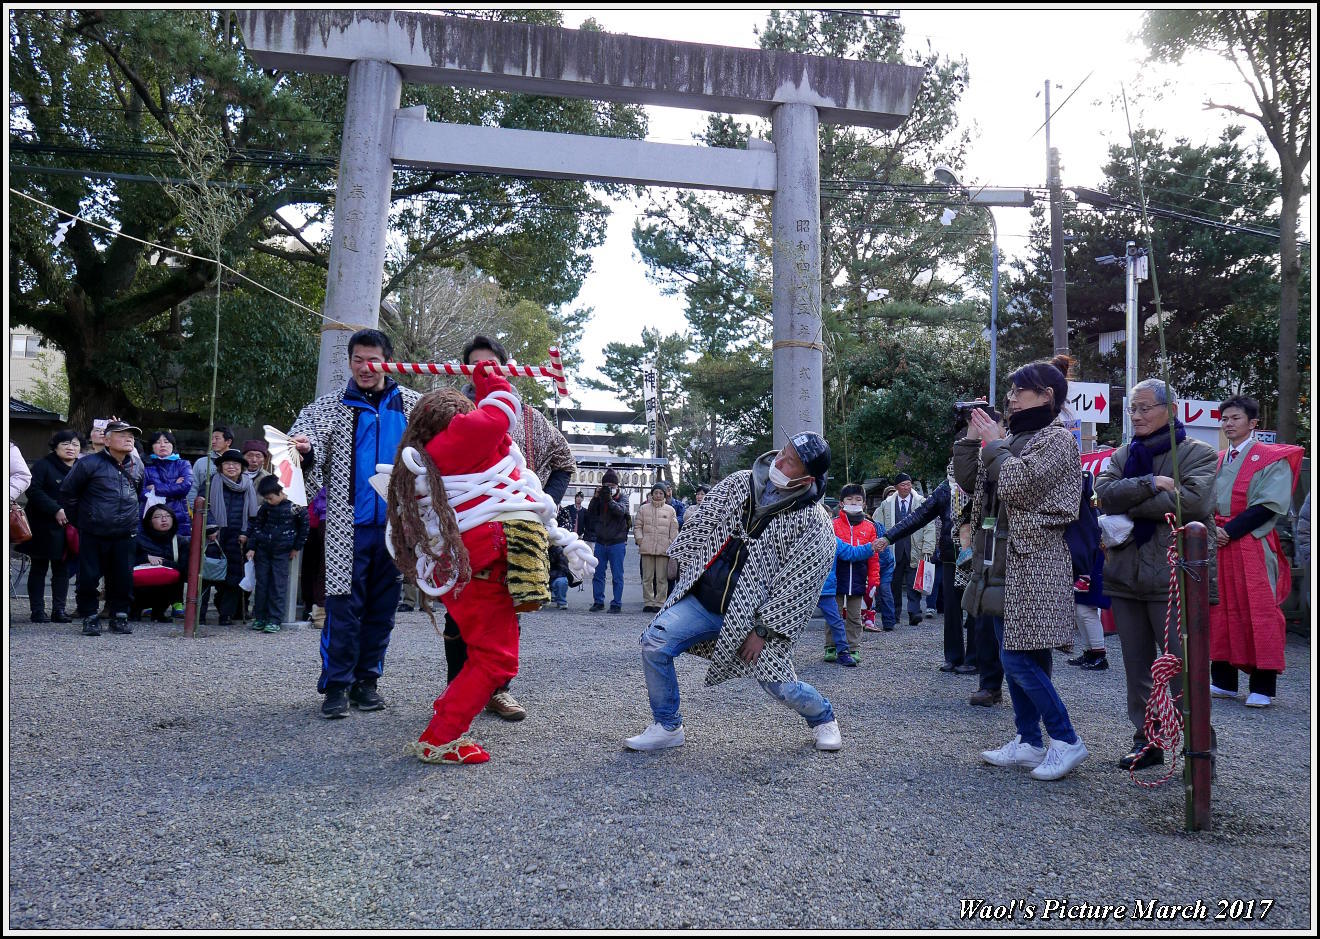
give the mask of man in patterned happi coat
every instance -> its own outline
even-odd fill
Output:
[[[370,369],[371,364],[389,361],[394,353],[389,338],[375,329],[354,332],[347,345],[352,377],[344,388],[318,398],[301,410],[289,434],[302,456],[309,494],[326,486],[325,555],[325,620],[320,645],[322,668],[317,690],[325,696],[320,715],[329,719],[347,717],[350,705],[367,712],[386,707],[376,688],[383,666],[401,590],[401,577],[385,545],[386,505],[369,483],[378,464],[392,462],[412,409],[421,395]]]
[[[830,461],[829,445],[816,432],[797,433],[780,451],[763,454],[749,471],[736,472],[717,485],[700,504],[693,506],[669,554],[678,567],[677,586],[641,639],[643,666],[654,723],[624,743],[633,750],[658,750],[685,743],[674,657],[690,651],[711,660],[705,683],[712,686],[732,678],[753,676],[769,694],[805,718],[820,750],[841,750],[841,736],[831,705],[815,688],[797,679],[792,662],[793,643],[815,608],[835,554],[836,542],[829,516],[821,505]]]

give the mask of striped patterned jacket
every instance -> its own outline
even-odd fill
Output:
[[[327,596],[339,596],[351,593],[354,551],[355,467],[354,450],[357,410],[344,404],[345,388],[318,398],[302,409],[289,432],[290,436],[305,434],[311,439],[313,463],[304,470],[308,494],[314,493],[324,485],[326,491],[325,540],[325,592]],[[399,386],[404,414],[408,415],[421,396],[419,392]],[[395,454],[391,451],[381,462],[392,462]]]
[[[796,638],[819,602],[821,588],[835,559],[836,540],[829,517],[818,500],[774,514],[756,537],[749,537],[748,528],[775,453],[760,456],[752,470],[734,473],[718,484],[698,506],[692,506],[669,554],[680,566],[678,582],[666,601],[665,609],[685,597],[731,537],[743,539],[750,550],[731,597],[719,638],[693,647],[690,652],[712,660],[704,682],[710,686],[739,676],[774,682],[796,681],[791,652]],[[744,663],[736,653],[756,624],[770,631],[765,647],[753,664]]]

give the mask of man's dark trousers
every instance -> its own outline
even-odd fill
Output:
[[[135,559],[135,543],[133,534],[111,537],[102,537],[86,531],[80,531],[79,564],[76,595],[79,617],[83,618],[97,614],[99,608],[98,583],[104,575],[106,604],[110,614],[130,614],[132,598],[132,575]]]
[[[976,618],[976,639],[979,676],[978,690],[1001,691],[1004,674],[999,652],[999,640],[996,629],[1002,630],[1002,626],[997,624],[1001,618],[987,615]]]
[[[961,594],[954,581],[954,563],[945,561],[941,564],[942,574],[942,594],[944,617],[944,656],[946,664],[955,666],[964,663],[963,628],[963,612],[961,608]]]
[[[400,574],[385,546],[385,526],[355,525],[353,567],[350,594],[325,597],[326,619],[321,638],[322,670],[318,685],[321,692],[336,688],[344,688],[359,681],[374,685],[383,670],[385,656],[401,591]]]

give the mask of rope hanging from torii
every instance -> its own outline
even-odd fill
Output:
[[[497,366],[488,366],[490,373],[511,377],[549,378],[553,381],[556,394],[562,399],[568,396],[565,373],[560,351],[557,347],[550,347],[549,352],[550,362],[549,366],[527,366],[514,363]],[[416,363],[386,362],[382,363],[367,363],[373,372],[408,374],[425,374],[472,375],[474,367],[461,363]]]

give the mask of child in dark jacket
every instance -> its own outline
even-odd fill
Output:
[[[262,478],[258,485],[258,493],[264,503],[259,509],[253,526],[248,559],[255,561],[256,583],[252,629],[273,633],[280,631],[286,605],[291,561],[306,543],[309,526],[306,510],[288,501],[278,478],[271,475]]]

